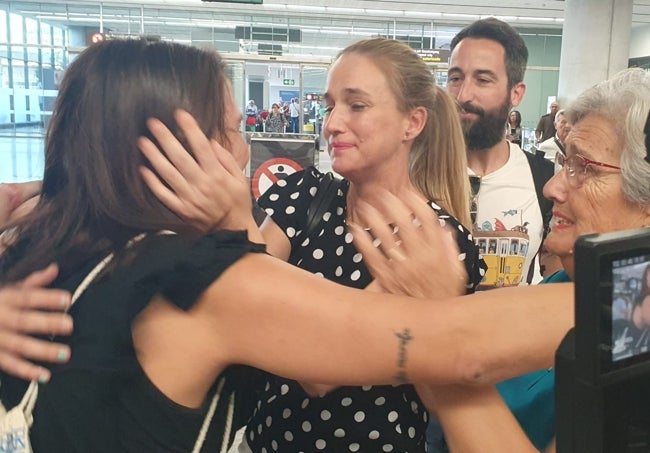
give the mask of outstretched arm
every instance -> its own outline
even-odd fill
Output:
[[[561,284],[508,288],[433,302],[401,296],[379,294],[338,285],[264,254],[248,254],[228,268],[204,293],[192,310],[183,312],[163,302],[147,307],[133,335],[143,367],[154,383],[169,396],[200,388],[196,379],[203,379],[204,391],[223,368],[231,364],[246,364],[289,378],[310,382],[353,385],[412,382],[484,384],[492,383],[552,365],[555,350],[573,321],[572,284]],[[202,402],[200,395],[191,401]]]
[[[231,363],[243,362],[291,378],[314,382],[349,384],[378,383],[399,383],[401,377],[413,382],[462,383],[481,384],[492,383],[552,365],[556,348],[573,322],[572,284],[564,284],[510,288],[431,302],[427,300],[380,294],[342,287],[265,256],[249,256],[232,266],[206,294],[206,298],[215,298],[220,327],[214,329],[228,338]],[[241,285],[244,275],[256,275],[255,285]],[[257,342],[265,342],[261,349]]]
[[[45,368],[30,361],[41,361],[59,363],[66,362],[71,355],[68,346],[34,338],[30,335],[69,335],[72,331],[72,318],[64,312],[70,305],[70,294],[62,290],[43,288],[55,279],[58,271],[54,264],[43,270],[35,272],[18,284],[0,287],[0,369],[9,374],[28,380],[48,381],[51,373]]]
[[[491,386],[472,387],[455,385],[445,386],[436,386],[420,385],[416,387],[419,395],[429,410],[436,414],[445,432],[445,438],[452,453],[514,452],[523,453],[540,453],[529,440],[495,388]],[[555,453],[554,443],[544,452]]]

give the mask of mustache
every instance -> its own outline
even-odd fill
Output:
[[[463,103],[458,103],[458,107],[461,112],[472,113],[476,114],[480,116],[484,116],[485,112],[482,108],[475,106],[470,102],[467,102]]]

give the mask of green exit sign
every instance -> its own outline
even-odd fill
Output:
[[[283,85],[288,86],[295,86],[295,80],[293,79],[283,79]]]

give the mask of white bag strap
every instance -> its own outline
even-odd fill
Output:
[[[213,397],[197,439],[193,448],[192,453],[199,453],[203,445],[217,406],[221,392],[225,383],[225,377],[223,377],[218,386],[214,396]],[[234,392],[230,396],[226,421],[226,425],[224,429],[222,443],[220,450],[220,453],[227,453],[228,449],[228,443],[230,435],[232,429],[234,408]]]

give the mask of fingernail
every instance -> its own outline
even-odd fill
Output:
[[[68,352],[66,348],[60,348],[57,356],[57,360],[61,363],[63,363],[67,361],[69,356]]]
[[[61,309],[65,310],[66,309],[68,308],[70,299],[69,296],[62,296],[60,303],[61,305]]]
[[[48,374],[44,374],[38,377],[38,383],[41,384],[45,384],[49,382],[50,377]]]

